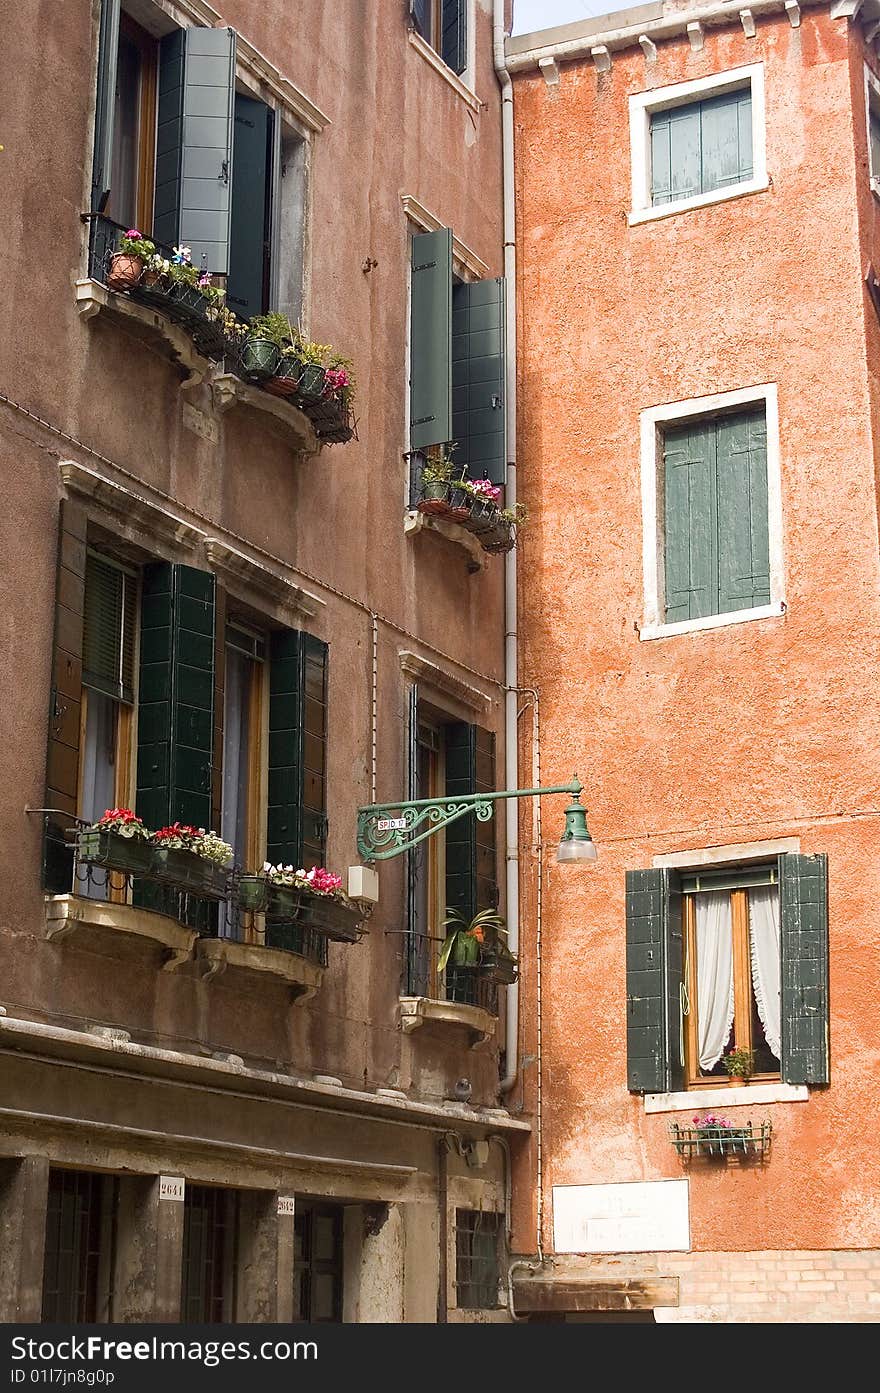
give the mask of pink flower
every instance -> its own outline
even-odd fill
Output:
[[[129,229],[125,234],[127,238],[133,239],[141,239],[142,235],[140,231],[136,229]]]

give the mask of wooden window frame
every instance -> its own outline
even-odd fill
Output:
[[[696,920],[696,893],[683,893],[682,908],[684,947],[683,976],[688,1008],[683,1017],[686,1089],[727,1086],[727,1078],[700,1073],[697,1042],[698,1010]],[[752,1005],[753,999],[749,934],[748,887],[730,889],[733,948],[734,1007],[733,1048],[751,1050],[753,1046],[752,1025]],[[737,1080],[742,1084],[781,1081],[781,1060],[779,1071],[752,1074],[749,1079]]]
[[[145,232],[152,230],[157,149],[156,137],[159,51],[158,41],[137,23],[126,11],[120,13],[120,34],[138,50],[140,61],[139,71],[136,189],[136,225]]]
[[[246,634],[262,647],[262,653],[244,654],[250,658],[249,689],[247,697],[248,715],[248,747],[245,819],[246,829],[244,847],[234,849],[236,862],[242,863],[245,870],[253,871],[263,866],[266,857],[268,802],[269,634],[227,610],[223,632],[224,695],[227,652],[231,646],[236,652],[245,652],[228,641],[230,628]],[[242,941],[263,944],[265,931],[265,915],[253,912],[243,912],[241,917]],[[224,710],[222,757],[225,761],[226,720]]]
[[[429,999],[445,1000],[445,981],[437,966],[441,940],[436,936],[445,915],[445,892],[446,856],[445,831],[441,829],[425,841],[424,846],[427,886],[428,982]],[[437,747],[430,750],[429,783],[427,790],[420,790],[419,797],[440,798],[445,795],[446,766],[444,727],[442,713],[419,703],[419,730],[426,727],[437,735]],[[425,748],[425,742],[419,740],[419,748]]]

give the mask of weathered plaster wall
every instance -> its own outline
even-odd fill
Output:
[[[855,105],[861,44],[823,10],[810,9],[794,31],[785,17],[759,20],[753,41],[737,25],[708,31],[701,53],[682,41],[662,43],[651,66],[638,49],[617,53],[607,75],[585,62],[563,66],[557,88],[530,74],[516,80],[518,250],[520,270],[520,482],[532,519],[522,547],[521,682],[540,687],[542,776],[550,782],[581,770],[600,860],[590,869],[547,866],[544,883],[543,982],[545,1245],[551,1248],[551,1185],[670,1178],[683,1173],[666,1134],[669,1115],[646,1116],[640,1099],[626,1092],[624,873],[668,852],[792,835],[830,859],[831,1087],[810,1092],[809,1102],[750,1109],[774,1121],[773,1155],[764,1169],[691,1174],[691,1236],[695,1250],[876,1247],[880,1238],[877,1156],[863,1121],[878,1062],[874,1023],[877,971],[878,683],[880,615],[872,396],[876,396],[877,329],[861,281],[876,214],[865,180],[863,98]],[[639,474],[639,411],[652,405],[769,382],[779,387],[786,612],[781,618],[642,643],[642,531]],[[630,228],[629,94],[754,62],[765,63],[767,156],[772,186],[767,192]],[[534,1154],[517,1169],[516,1251],[535,1249]],[[534,966],[524,969],[524,1053],[535,1054]],[[535,913],[534,858],[525,868],[524,923]],[[525,1109],[535,1112],[535,1069],[524,1069]]]

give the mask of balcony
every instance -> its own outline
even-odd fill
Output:
[[[222,287],[212,284],[221,277],[206,277],[204,287],[174,277],[174,250],[153,241],[155,257],[172,266],[170,273],[119,249],[127,229],[100,215],[82,214],[89,225],[89,276],[76,284],[77,305],[84,319],[105,315],[123,322],[127,330],[181,364],[189,372],[183,388],[209,385],[217,413],[237,407],[259,412],[265,424],[300,453],[315,454],[324,444],[345,443],[355,436],[355,424],[347,393],[329,390],[321,369],[320,381],[283,363],[281,352],[260,356],[259,344],[264,342],[224,307]]]
[[[408,993],[399,998],[400,1023],[403,1034],[410,1034],[422,1026],[430,1025],[442,1028],[457,1027],[466,1030],[470,1036],[470,1048],[477,1048],[486,1044],[494,1037],[499,1011],[499,981],[494,971],[479,964],[471,966],[447,966],[439,988],[432,983],[432,973],[428,965],[435,940],[426,935],[412,935],[410,943]]]
[[[263,915],[243,907],[237,892],[238,877],[188,851],[170,851],[90,828],[80,820],[51,810],[36,810],[43,816],[47,938],[53,941],[76,939],[83,947],[117,948],[124,957],[158,951],[165,971],[193,962],[205,981],[227,972],[253,979],[273,978],[289,989],[292,1000],[301,1003],[311,998],[320,987],[328,961],[328,937],[354,941],[351,933],[335,933],[327,914]],[[355,909],[354,918],[367,917]]]
[[[416,533],[425,529],[437,532],[465,549],[476,563],[482,564],[485,555],[505,554],[517,544],[518,529],[524,519],[522,508],[511,510],[503,508],[503,489],[484,480],[472,481],[467,478],[467,471],[453,465],[449,456],[450,446],[443,446],[431,451],[413,451],[408,454],[410,487],[409,510],[405,522],[405,532]]]

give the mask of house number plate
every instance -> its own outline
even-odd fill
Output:
[[[377,823],[377,832],[383,832],[397,830],[406,830],[406,818],[387,818],[385,819],[379,819]]]
[[[159,1180],[159,1200],[170,1200],[183,1202],[185,1193],[185,1181],[183,1177],[160,1175]]]

